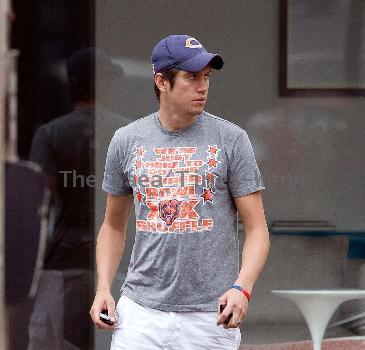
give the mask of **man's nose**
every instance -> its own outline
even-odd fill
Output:
[[[208,89],[209,85],[209,81],[204,77],[199,81],[198,90],[200,92],[206,92]]]

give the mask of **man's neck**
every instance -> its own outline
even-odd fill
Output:
[[[174,131],[187,128],[194,124],[198,116],[186,115],[179,113],[176,111],[171,110],[160,105],[160,108],[158,112],[158,116],[161,123],[164,128],[170,131]]]

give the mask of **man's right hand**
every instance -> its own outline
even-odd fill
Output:
[[[107,203],[104,220],[99,232],[96,245],[96,262],[98,279],[96,295],[92,306],[90,310],[90,315],[96,327],[100,329],[109,330],[113,330],[115,326],[106,324],[100,320],[99,315],[103,309],[108,311],[108,315],[112,321],[115,321],[115,302],[110,292],[110,288],[124,252],[126,237],[126,229],[133,202],[133,195],[113,195],[109,193],[107,197]]]
[[[108,325],[100,320],[99,313],[103,310],[108,310],[108,315],[112,321],[116,322],[115,315],[115,302],[113,297],[109,291],[97,291],[95,297],[93,304],[90,310],[90,315],[95,325],[98,329],[110,330],[114,330],[114,325]]]

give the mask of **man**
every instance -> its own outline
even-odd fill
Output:
[[[44,267],[29,328],[29,341],[28,350],[37,349],[83,349],[88,350],[93,347],[92,324],[82,316],[89,311],[94,292],[94,248],[95,244],[94,231],[94,160],[95,64],[97,60],[100,72],[109,85],[113,78],[122,73],[121,69],[114,65],[106,54],[91,48],[83,48],[73,53],[67,60],[67,71],[70,94],[75,108],[71,113],[55,119],[39,128],[33,138],[31,150],[31,159],[42,167],[52,194],[52,213],[50,217],[51,224],[44,261]]]
[[[153,50],[152,59],[156,95],[160,103],[159,111],[136,121],[116,131],[108,150],[103,187],[108,194],[105,218],[98,236],[96,254],[98,277],[97,292],[89,314],[98,328],[110,330],[114,328],[111,349],[139,350],[144,349],[238,349],[241,338],[239,324],[245,317],[252,288],[266,260],[269,247],[269,237],[260,192],[264,187],[248,136],[244,130],[232,123],[203,111],[208,93],[211,69],[222,69],[223,61],[221,56],[207,52],[198,40],[186,35],[172,35],[160,41]],[[116,308],[110,292],[111,284],[124,250],[127,222],[134,198],[136,219],[136,236],[127,276],[122,288],[122,295]],[[237,210],[244,224],[246,237],[241,271],[239,265],[237,222]],[[100,321],[99,314],[105,308],[111,319],[117,321],[113,327]]]

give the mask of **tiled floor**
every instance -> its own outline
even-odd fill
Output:
[[[304,323],[290,323],[286,324],[280,323],[276,324],[254,323],[246,323],[241,328],[242,345],[247,344],[278,344],[298,342],[310,340],[311,338],[307,325]],[[341,337],[352,337],[356,335],[342,326],[334,328],[327,329],[324,338],[329,339]]]
[[[351,340],[347,338],[348,339],[325,339],[322,343],[322,350],[365,350],[365,339],[364,337],[361,339],[355,339]],[[313,349],[311,341],[304,341],[298,342],[279,344],[265,345],[245,345],[240,348],[240,350],[311,350]]]
[[[305,323],[283,324],[253,324],[247,323],[241,328],[242,340],[240,350],[313,350],[309,331]],[[325,339],[322,344],[322,350],[365,350],[365,337],[356,337],[352,332],[342,327],[328,328],[325,334]]]

